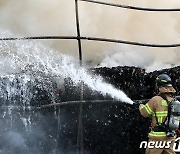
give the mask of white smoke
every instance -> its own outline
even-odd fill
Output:
[[[94,4],[79,1],[79,15],[81,31],[81,36],[87,36],[102,37],[126,40],[148,43],[161,44],[179,43],[180,41],[179,37],[180,29],[179,27],[180,23],[179,19],[180,17],[180,12],[151,12],[137,11]],[[22,0],[14,1],[0,0],[0,23],[1,27],[11,30],[14,33],[24,36],[55,35],[76,35],[75,12],[74,0],[45,0],[28,1]],[[91,61],[95,64],[101,63],[108,66],[111,61],[114,65],[127,65],[144,66],[149,71],[161,68],[170,67],[173,65],[179,65],[180,57],[179,48],[170,48],[166,49],[129,46],[126,50],[119,50],[114,43],[106,43],[90,41],[82,41],[83,55],[84,60]],[[103,1],[135,6],[155,8],[178,8],[180,5],[180,0],[166,1],[159,0],[155,1],[151,0],[147,1],[131,0],[128,1],[124,0],[119,1],[115,0],[100,0]],[[77,57],[78,55],[77,41],[61,40],[51,40],[42,42],[62,52],[70,54]],[[118,55],[120,60],[114,59]],[[124,45],[119,45],[123,48],[124,48]],[[125,57],[127,60],[122,61]],[[147,57],[151,55],[149,60]],[[107,49],[109,52],[107,55]]]
[[[149,66],[153,61],[154,57],[153,58],[153,54],[149,53],[145,53],[144,51],[140,51],[134,50],[127,46],[123,46],[119,45],[114,48],[107,51],[104,58],[101,63],[100,66],[106,66],[111,67],[120,65],[125,66],[135,66],[133,65],[140,67],[145,68]]]
[[[128,46],[124,46],[118,45],[111,49],[106,52],[104,57],[100,64],[99,63],[98,67],[115,67],[120,65],[123,66],[135,66],[143,68],[148,72],[154,71],[154,69],[159,70],[165,68],[170,68],[173,66],[177,66],[172,63],[164,62],[158,59],[153,53],[149,52],[145,52],[141,49],[142,50],[138,50],[137,48],[132,49],[132,48]],[[178,62],[177,60],[177,64],[179,64]],[[178,60],[178,57],[177,58]]]

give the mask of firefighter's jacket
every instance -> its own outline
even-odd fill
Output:
[[[158,125],[157,124],[156,118],[157,116],[158,122],[159,123],[163,123],[165,120],[168,114],[168,102],[165,100],[160,96],[155,96],[149,100],[144,106],[140,107],[140,113],[141,113],[143,117],[152,117],[152,122],[151,124],[152,128]],[[149,137],[165,137],[166,135],[166,133],[164,132],[155,132],[151,130],[149,134]],[[174,87],[166,89],[166,88],[159,89],[160,93],[169,92],[175,92],[175,91]],[[170,96],[172,95],[166,95],[168,101],[172,101],[173,99],[174,98]],[[155,114],[156,112],[156,117],[155,118]]]

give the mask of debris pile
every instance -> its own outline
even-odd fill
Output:
[[[155,95],[156,95],[155,80],[157,76],[163,73],[167,73],[172,79],[174,87],[177,91],[177,95],[179,95],[180,85],[180,67],[175,67],[170,69],[166,69],[149,73],[146,73],[144,69],[133,67],[122,67],[118,67],[110,68],[97,68],[88,70],[90,73],[102,76],[105,81],[111,84],[115,87],[122,90],[133,100],[137,100],[135,104],[131,105],[123,103],[92,103],[94,104],[88,103],[83,105],[83,114],[82,114],[84,141],[84,148],[91,153],[125,153],[129,154],[138,153],[143,153],[144,149],[139,149],[140,142],[147,139],[148,128],[150,124],[150,119],[149,122],[139,114],[138,106],[140,101],[149,99]],[[61,114],[69,119],[73,117],[73,121],[65,119],[62,130],[61,137],[66,138],[66,141],[61,141],[61,151],[63,148],[66,152],[68,143],[72,143],[68,146],[76,148],[77,142],[77,137],[78,119],[79,105],[73,105],[75,106],[62,107]],[[65,89],[66,100],[80,100],[80,93],[81,85],[77,86],[72,85],[70,80],[66,80]],[[108,96],[103,97],[102,95],[92,91],[85,85],[83,86],[84,92],[83,98],[86,100],[92,100],[103,99],[108,100],[112,98]]]

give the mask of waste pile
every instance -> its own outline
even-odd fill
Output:
[[[111,102],[105,103],[91,103],[83,104],[82,122],[83,124],[83,135],[84,147],[87,152],[94,153],[122,153],[137,154],[144,153],[144,149],[139,149],[140,142],[146,140],[147,140],[147,134],[149,130],[150,121],[142,117],[139,112],[138,107],[140,102],[145,103],[149,99],[154,96],[157,92],[155,86],[155,80],[158,75],[163,73],[167,73],[172,79],[174,87],[177,91],[176,95],[179,95],[180,83],[180,67],[176,67],[169,69],[165,69],[148,73],[143,69],[135,67],[122,67],[118,67],[108,68],[94,68],[89,70],[90,73],[102,76],[105,81],[111,84],[115,87],[122,90],[133,100],[135,100],[135,104],[131,105],[124,103],[115,103]],[[76,149],[77,147],[77,137],[78,119],[79,105],[70,105],[61,108],[61,113],[67,119],[63,123],[61,138],[66,138],[66,142],[62,141],[59,147],[67,152],[69,149],[69,147]],[[61,97],[68,101],[76,100],[80,100],[81,89],[81,85],[77,86],[70,84],[72,80],[67,80],[65,86],[65,97]],[[105,96],[105,97],[98,93],[91,90],[85,85],[83,85],[84,92],[83,97],[84,100],[96,100],[101,99],[108,100],[112,100],[110,96]]]
[[[145,103],[149,99],[156,94],[155,85],[155,79],[159,74],[166,73],[172,78],[173,84],[177,91],[176,95],[180,95],[179,91],[180,87],[180,67],[176,67],[168,69],[146,73],[144,69],[135,67],[119,66],[120,67],[106,68],[93,68],[88,70],[92,77],[96,75],[101,76],[105,82],[114,86],[115,88],[123,90],[127,95],[130,98],[135,101],[133,105],[115,100],[109,95],[105,96],[98,92],[92,90],[86,85],[81,82],[76,86],[70,78],[64,79],[64,83],[59,87],[54,83],[54,79],[50,77],[42,77],[42,74],[31,75],[26,75],[4,76],[0,78],[1,92],[0,103],[2,120],[0,122],[1,126],[0,133],[0,153],[8,153],[12,154],[17,153],[21,154],[28,153],[35,153],[40,154],[47,153],[76,153],[78,148],[85,153],[116,153],[139,154],[144,153],[144,149],[139,149],[140,142],[147,139],[148,128],[150,124],[150,120],[148,121],[139,114],[138,106],[140,102]],[[81,143],[77,142],[78,138],[82,141]],[[80,103],[82,100],[87,100],[83,103]],[[98,102],[97,100],[103,100]],[[52,105],[56,103],[58,105]],[[44,84],[39,84],[41,82]]]

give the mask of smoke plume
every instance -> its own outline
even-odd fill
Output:
[[[81,32],[82,36],[102,37],[126,40],[146,43],[163,44],[179,43],[180,41],[179,37],[180,29],[179,27],[180,23],[179,19],[180,13],[178,12],[149,12],[130,10],[106,6],[83,2],[79,1],[79,13]],[[14,1],[0,0],[0,24],[2,28],[7,29],[19,35],[26,36],[55,35],[76,35],[75,9],[74,0],[45,0],[28,1],[22,0]],[[178,65],[180,60],[179,48],[167,48],[169,49],[154,48],[138,47],[120,44],[96,42],[92,41],[82,41],[83,55],[84,61],[92,62],[95,65],[100,64],[100,66],[109,66],[109,63],[114,66],[119,65],[132,65],[144,67],[149,71],[156,69]],[[180,5],[180,0],[166,1],[159,0],[155,1],[151,0],[147,1],[131,0],[128,1],[124,0],[119,1],[115,0],[106,0],[106,2],[110,2],[141,7],[160,8],[178,8]],[[77,41],[61,40],[47,41],[43,41],[46,45],[77,57],[78,55]]]

